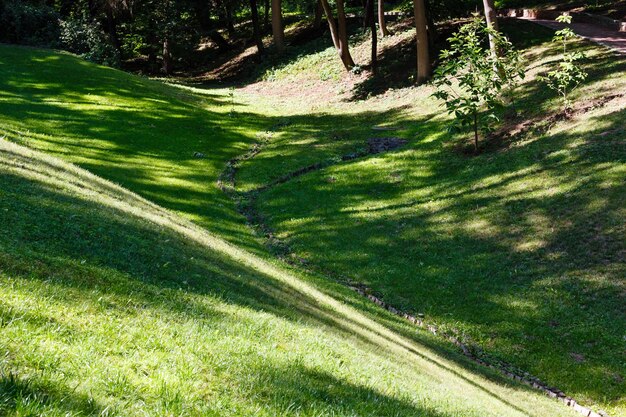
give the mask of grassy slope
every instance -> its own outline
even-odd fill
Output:
[[[258,208],[279,237],[285,240],[299,256],[342,279],[346,278],[369,285],[391,303],[407,310],[424,313],[432,320],[469,337],[490,352],[525,369],[582,400],[619,414],[626,412],[623,332],[626,325],[624,309],[626,186],[626,130],[623,98],[556,125],[546,134],[533,134],[475,158],[464,156],[447,145],[447,120],[435,101],[422,98],[429,93],[427,88],[410,93],[397,92],[363,103],[338,104],[312,116],[294,103],[277,111],[291,111],[290,123],[253,159],[244,162],[237,178],[240,190],[253,189],[299,167],[347,153],[345,148],[358,149],[369,136],[399,136],[411,141],[407,149],[333,166],[298,178],[259,195]],[[530,119],[555,112],[559,105],[534,76],[557,58],[557,50],[541,42],[526,54],[529,71],[509,112]],[[616,93],[626,93],[625,63],[600,48],[587,45],[589,80],[575,95],[584,105]],[[540,27],[524,22],[513,25],[511,33],[522,46],[528,46],[528,39],[549,39],[549,32]],[[372,132],[371,126],[382,122],[402,128],[391,132]]]
[[[94,66],[66,54],[53,54],[33,49],[28,53],[16,48],[2,47],[2,87],[0,92],[2,120],[0,133],[20,143],[61,156],[113,181],[138,192],[156,202],[234,240],[248,232],[231,209],[231,201],[212,184],[226,161],[245,150],[257,128],[274,123],[259,116],[240,114],[236,120],[225,116],[232,109],[227,96],[207,94],[201,97],[114,70],[94,70]],[[194,151],[209,155],[204,159],[193,158]]]
[[[370,415],[479,416],[492,415],[573,415],[558,403],[471,366],[450,352],[443,357],[414,340],[430,341],[428,335],[414,333],[410,339],[379,324],[381,320],[402,330],[397,321],[337,286],[284,269],[246,250],[262,251],[216,188],[217,174],[232,155],[238,154],[252,137],[256,124],[273,123],[271,117],[249,114],[232,120],[217,96],[203,99],[176,89],[89,64],[68,55],[32,49],[0,46],[0,110],[3,133],[8,140],[44,150],[97,172],[172,210],[168,211],[116,185],[57,159],[2,140],[0,149],[0,415],[260,415]],[[206,152],[205,160],[190,159],[193,150]],[[361,311],[337,301],[328,292],[360,307]]]

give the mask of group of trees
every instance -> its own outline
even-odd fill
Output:
[[[0,0],[1,40],[16,42],[25,41],[24,34],[40,29],[42,20],[51,27],[49,37],[71,51],[88,55],[98,61],[112,64],[120,59],[144,58],[149,69],[171,73],[176,62],[191,65],[191,58],[201,39],[209,39],[221,51],[227,50],[242,38],[255,44],[261,54],[266,53],[263,41],[264,35],[272,33],[272,54],[281,54],[286,49],[283,12],[315,15],[313,25],[321,30],[321,24],[324,14],[332,41],[345,68],[350,71],[355,65],[348,43],[348,10],[363,17],[363,26],[370,29],[372,40],[372,69],[376,71],[377,37],[389,35],[384,16],[385,7],[384,0],[106,0]],[[415,18],[417,50],[417,82],[422,82],[431,76],[432,39],[435,34],[432,22],[438,19],[466,15],[480,5],[480,0],[392,0],[394,6],[407,6],[406,1],[411,2]],[[495,24],[493,0],[483,0],[486,15],[490,24]],[[62,23],[58,27],[52,27],[53,16]],[[37,11],[40,21],[33,20],[33,11]]]
[[[431,5],[436,2],[424,0],[412,0],[413,6],[416,31],[416,46],[417,50],[416,79],[418,84],[422,83],[430,78],[432,71],[431,50],[433,43],[430,38],[434,36],[433,13]],[[351,70],[355,65],[349,49],[347,23],[344,0],[335,0],[336,8],[336,19],[328,0],[317,0],[316,10],[322,9],[328,22],[329,30],[333,43],[346,70]],[[370,27],[372,51],[371,57],[372,70],[376,72],[377,60],[377,33],[374,0],[364,0],[364,27]],[[272,0],[272,15],[273,41],[276,49],[280,54],[284,49],[284,36],[281,10],[281,0]],[[496,12],[494,0],[483,0],[483,4],[487,25],[494,30],[498,31]],[[386,26],[384,11],[384,0],[378,0],[377,9],[377,19],[381,36],[388,36],[389,32]],[[253,25],[259,51],[262,52],[262,44],[259,40],[256,12],[256,0],[249,0],[253,18]],[[492,51],[496,54],[496,47],[492,36],[489,37]],[[466,13],[469,8],[465,8],[461,10]]]

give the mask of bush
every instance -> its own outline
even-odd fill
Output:
[[[59,46],[59,36],[60,32],[59,21],[59,16],[54,9],[48,6],[35,4],[19,0],[10,0],[5,2],[0,2],[0,41],[4,42],[34,46],[55,47]]]
[[[61,22],[61,30],[60,39],[64,48],[69,51],[78,54],[85,59],[97,63],[109,66],[119,66],[120,62],[120,58],[119,53],[107,39],[98,22],[88,20],[84,18],[70,18]]]

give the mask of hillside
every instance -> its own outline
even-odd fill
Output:
[[[240,92],[251,103],[260,103],[285,118],[280,129],[259,141],[261,150],[237,164],[236,189],[245,200],[244,210],[269,238],[270,249],[340,282],[363,287],[401,311],[418,314],[498,360],[504,360],[585,402],[621,416],[625,409],[623,330],[626,326],[624,307],[626,188],[625,108],[626,86],[626,62],[606,49],[583,41],[577,47],[588,55],[585,68],[591,76],[575,94],[576,107],[572,117],[562,117],[560,103],[538,78],[559,58],[559,51],[550,41],[553,32],[528,22],[505,21],[504,30],[525,53],[526,76],[502,114],[502,128],[485,142],[478,157],[465,147],[462,135],[449,133],[450,119],[430,96],[431,87],[372,89],[366,100],[355,97],[372,78],[356,76],[335,80],[325,78],[334,63],[322,60],[329,50],[310,55],[273,71],[274,78],[249,85]],[[394,138],[403,146],[388,153],[369,155],[372,140]],[[395,47],[411,34],[398,25],[385,43]],[[354,51],[367,51],[370,43],[355,38]]]
[[[271,117],[238,108],[238,118],[229,117],[230,105],[223,94],[198,95],[85,62],[67,54],[27,48],[0,46],[2,140],[0,144],[0,282],[0,413],[4,415],[254,415],[265,416],[292,415],[422,415],[427,416],[574,415],[559,403],[471,364],[424,332],[416,332],[396,318],[364,302],[356,294],[319,276],[307,275],[271,260],[245,226],[243,219],[217,188],[218,175],[228,160],[251,144],[258,127],[274,122]],[[204,152],[205,158],[193,158],[193,152]]]

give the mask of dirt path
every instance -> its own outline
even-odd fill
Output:
[[[584,38],[591,41],[607,47],[613,50],[620,55],[626,55],[626,32],[619,32],[593,24],[585,23],[572,23],[571,27],[575,33]],[[525,19],[550,28],[557,30],[564,28],[565,25],[551,20],[543,19]]]

